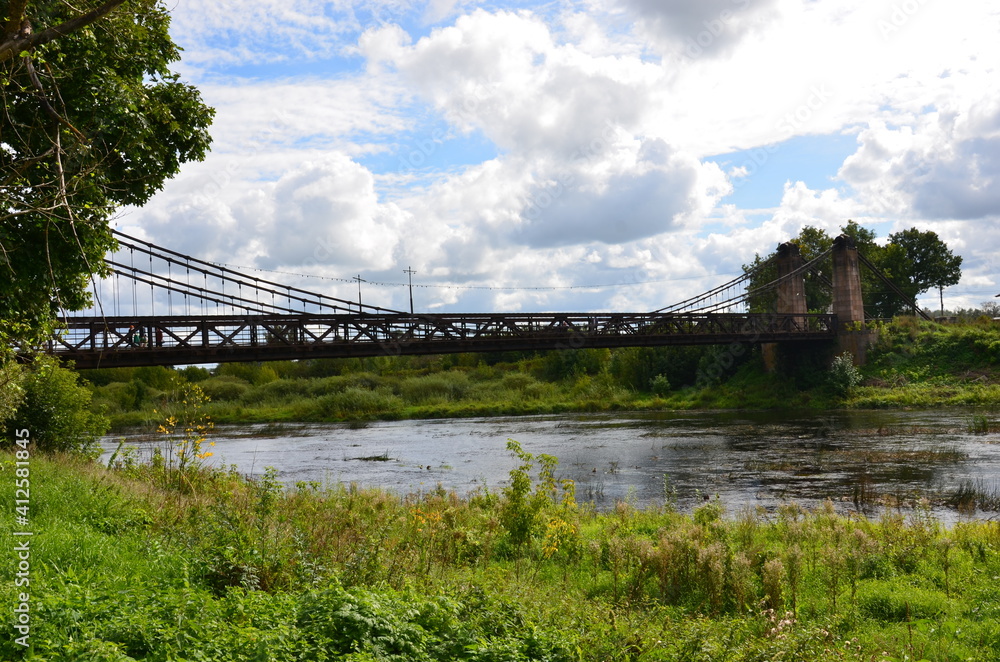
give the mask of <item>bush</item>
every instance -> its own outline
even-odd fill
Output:
[[[13,426],[17,429],[27,428],[39,450],[88,453],[94,450],[98,439],[108,431],[109,423],[106,417],[91,411],[92,392],[78,383],[78,374],[60,366],[56,360],[48,357],[37,357],[22,382],[24,396],[13,418]]]
[[[197,383],[205,380],[211,377],[211,373],[208,369],[198,366],[187,366],[179,371],[180,376],[189,383]]]
[[[233,401],[238,400],[247,394],[251,387],[247,382],[237,377],[228,375],[211,378],[200,383],[200,385],[205,394],[213,401]]]
[[[325,419],[349,419],[364,418],[386,413],[402,408],[402,401],[387,389],[370,390],[356,387],[350,387],[341,392],[323,396],[316,401],[316,411],[319,416]]]
[[[400,394],[409,402],[418,404],[430,401],[457,401],[462,399],[470,388],[468,376],[462,372],[449,371],[445,373],[441,373],[406,379],[400,386]]]
[[[243,402],[249,404],[267,402],[286,402],[301,398],[313,396],[314,384],[315,380],[280,379],[266,384],[254,389],[243,397]]]
[[[610,351],[606,349],[559,349],[545,353],[540,366],[542,378],[548,381],[557,381],[574,378],[586,375],[598,375],[610,358]]]
[[[218,366],[215,371],[216,376],[226,376],[238,378],[255,386],[260,386],[276,380],[279,378],[275,370],[270,366],[257,363],[226,363]]]
[[[840,395],[846,395],[849,391],[860,383],[862,379],[860,371],[854,364],[853,357],[850,352],[844,352],[834,358],[828,373],[827,380],[828,384],[834,392]]]
[[[650,381],[650,388],[654,395],[660,396],[662,397],[668,395],[671,389],[671,385],[666,376],[659,374]]]

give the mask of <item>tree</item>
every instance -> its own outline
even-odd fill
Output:
[[[941,288],[957,284],[961,277],[962,257],[954,255],[944,242],[932,231],[918,231],[916,227],[889,235],[889,241],[878,264],[891,281],[911,300],[932,288]],[[897,298],[887,303],[883,312],[887,316],[898,314],[907,306]]]
[[[79,377],[76,373],[60,366],[56,360],[50,357],[36,357],[30,370],[23,379],[23,397],[9,425],[11,429],[28,428],[38,449],[49,451],[63,451],[89,453],[97,448],[98,439],[107,432],[109,425],[106,417],[91,410],[91,391],[78,383]]]
[[[0,0],[0,91],[4,107],[0,127],[0,344],[31,342],[46,336],[60,311],[81,309],[89,303],[87,288],[89,275],[104,272],[103,257],[115,244],[107,222],[122,205],[142,205],[187,161],[204,159],[210,140],[207,129],[214,114],[194,87],[183,83],[168,67],[181,57],[168,32],[169,15],[159,0],[81,0],[72,4],[61,0]]]
[[[911,300],[933,287],[943,287],[956,284],[961,276],[961,256],[955,256],[933,231],[922,232],[914,228],[891,234],[885,246],[877,245],[875,231],[862,227],[850,219],[840,232],[853,238],[859,251]],[[879,276],[868,269],[861,269],[862,297],[865,303],[866,314],[873,317],[891,317],[907,310],[909,304],[886,285]],[[824,312],[832,301],[832,262],[828,259],[817,265],[816,271],[805,275],[807,309],[812,312]],[[805,225],[798,237],[790,241],[799,245],[803,260],[807,262],[820,255],[831,246],[833,240],[822,230]],[[743,267],[745,273],[755,272],[750,281],[750,289],[773,282],[777,275],[775,267],[767,264],[774,254],[763,257],[757,254],[753,263]],[[770,310],[775,299],[773,292],[751,298],[751,312],[762,312]]]

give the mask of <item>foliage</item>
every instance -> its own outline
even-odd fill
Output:
[[[0,279],[0,342],[35,342],[49,334],[52,322],[60,310],[77,310],[88,304],[87,281],[89,274],[105,272],[104,255],[115,244],[106,221],[120,205],[142,205],[187,161],[203,159],[210,141],[206,130],[214,112],[204,105],[196,89],[183,83],[169,68],[180,56],[168,33],[169,15],[160,0],[99,3],[95,0],[68,3],[51,0],[22,0],[3,3],[0,60],[4,112],[0,125],[4,148],[0,152],[0,247],[5,278]],[[77,20],[99,5],[113,9],[108,13],[98,12],[90,22]]]
[[[666,396],[671,389],[671,384],[665,375],[659,374],[650,381],[650,389],[655,395],[662,396]]]
[[[166,437],[169,450],[166,460],[168,470],[176,469],[180,474],[197,469],[205,459],[213,455],[211,451],[203,450],[208,434],[215,426],[204,409],[209,399],[198,385],[192,384],[182,387],[179,401],[171,405],[163,423],[159,425],[158,432]],[[209,442],[209,446],[215,446],[214,442]]]
[[[21,385],[22,377],[22,370],[20,365],[12,361],[0,362],[0,431],[4,430],[4,425],[15,413],[23,397],[23,389]]]
[[[962,256],[955,256],[934,231],[922,231],[912,228],[889,235],[889,242],[885,249],[879,265],[911,301],[931,288],[941,288],[957,284],[961,277]],[[879,317],[890,317],[905,311],[905,306],[898,299],[890,300],[883,299],[879,303]]]
[[[598,349],[567,349],[561,350],[553,350],[545,353],[541,362],[541,377],[550,381],[575,378],[585,375],[595,375],[599,373],[610,355],[608,350]]]
[[[860,370],[854,364],[854,360],[853,355],[849,352],[845,352],[833,358],[827,377],[827,381],[829,385],[837,395],[845,395],[849,393],[851,389],[861,383],[862,377]]]
[[[199,490],[194,497],[177,485],[148,488],[154,469],[143,466],[114,471],[68,458],[33,456],[32,650],[18,652],[11,636],[0,641],[0,658],[44,660],[81,659],[320,660],[573,660],[580,662],[641,659],[683,661],[996,659],[1000,653],[1000,592],[993,578],[1000,573],[1000,537],[993,522],[960,522],[950,527],[923,516],[838,514],[831,502],[810,512],[789,503],[770,515],[747,510],[731,519],[714,500],[687,515],[663,509],[636,510],[625,503],[603,514],[538,495],[560,489],[552,471],[543,470],[535,487],[522,490],[523,504],[542,503],[518,556],[511,558],[507,528],[499,526],[507,499],[483,491],[464,500],[442,490],[404,497],[342,485],[302,485],[284,490],[267,476],[251,481],[226,472],[189,471]],[[16,566],[0,567],[0,597],[14,603]],[[13,500],[14,481],[2,482],[0,497]],[[0,465],[9,469],[16,458],[4,453]],[[532,461],[529,472],[556,461]],[[0,527],[8,536],[14,523],[8,518]]]
[[[943,287],[957,284],[960,278],[962,257],[954,255],[943,241],[933,232],[912,228],[889,235],[885,246],[875,243],[876,233],[850,220],[841,229],[841,233],[851,237],[860,252],[893,282],[911,301],[932,287]],[[905,311],[908,305],[868,269],[862,268],[861,273],[862,296],[867,314],[877,318],[890,318]],[[831,279],[832,271],[832,259],[828,258],[817,267],[818,271],[805,274],[807,310],[814,312],[826,312],[832,301]],[[798,246],[804,262],[808,262],[831,247],[833,241],[825,231],[806,225],[791,242]],[[751,263],[743,266],[744,273],[752,274],[748,289],[760,288],[778,278],[776,268],[770,261],[776,253],[763,256],[757,255]],[[764,292],[750,299],[750,312],[771,312],[775,306],[776,292]]]
[[[95,448],[97,441],[108,429],[108,418],[91,410],[91,391],[78,384],[78,375],[71,370],[61,367],[54,358],[37,356],[22,380],[23,398],[14,415],[10,425],[19,429],[28,428],[38,448],[44,451],[63,451],[89,453]]]
[[[612,353],[609,368],[610,373],[623,385],[634,390],[643,391],[651,390],[653,380],[661,376],[673,387],[693,386],[698,380],[698,368],[701,357],[708,351],[705,347],[694,346],[682,347],[642,347],[617,349]]]
[[[815,270],[804,274],[807,310],[814,312],[825,312],[832,299],[827,282],[832,271],[832,261],[828,258]],[[797,246],[804,263],[811,261],[832,247],[832,239],[825,231],[807,225],[803,227],[798,236],[789,242]],[[754,261],[743,267],[744,273],[754,273],[748,284],[748,290],[760,288],[774,281],[778,276],[777,270],[774,264],[767,264],[776,253],[765,256],[755,255]],[[773,312],[776,300],[776,293],[772,291],[760,294],[752,298],[750,304],[750,312]]]

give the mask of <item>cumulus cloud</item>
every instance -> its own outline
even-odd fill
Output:
[[[855,187],[873,207],[906,213],[917,218],[944,219],[1000,218],[1000,98],[992,101],[992,112],[983,113],[983,103],[962,110],[929,112],[908,125],[892,127],[883,122],[872,122],[859,136],[859,149],[845,161],[838,175]]]
[[[393,54],[372,45],[385,43],[391,39],[377,36],[395,30],[383,28],[361,41],[365,54],[384,60],[390,57],[402,77],[453,124],[463,130],[480,129],[500,149],[523,152],[535,150],[567,158],[600,136],[608,123],[634,128],[652,89],[663,75],[659,68],[634,58],[593,57],[570,45],[557,45],[548,26],[539,17],[525,13],[500,12],[492,13],[479,10],[458,19],[453,26],[438,29],[412,46],[400,45]]]
[[[181,0],[174,11],[174,36],[186,49],[186,63],[206,71],[201,89],[218,111],[214,151],[204,164],[189,164],[148,207],[126,217],[160,243],[226,262],[397,280],[403,267],[414,266],[424,283],[566,285],[590,282],[620,285],[616,289],[540,291],[436,290],[424,305],[470,309],[652,309],[719,284],[759,252],[768,252],[808,224],[834,231],[850,217],[867,226],[895,218],[900,227],[947,228],[979,278],[989,278],[985,262],[1000,239],[995,231],[956,219],[996,219],[999,202],[1000,108],[992,65],[999,55],[997,9],[984,0],[950,4],[883,0],[624,0],[579,0],[542,4],[517,0],[486,5],[474,0],[283,1],[195,3]],[[705,157],[778,145],[788,137],[857,132],[859,149],[839,169],[844,188],[812,191],[791,172],[780,205],[770,214],[718,205],[735,184],[755,186],[753,172],[737,167],[725,174]],[[218,76],[230,67],[265,62],[270,68],[257,80]],[[422,153],[433,166],[397,169],[414,145],[432,145]],[[464,137],[497,148],[461,154]],[[282,64],[310,63],[308,76]]]
[[[491,243],[545,247],[593,242],[622,243],[674,230],[693,215],[709,211],[729,185],[715,164],[702,164],[693,155],[681,152],[661,138],[638,135],[640,116],[660,75],[657,68],[638,59],[588,55],[572,46],[557,44],[548,26],[534,15],[479,10],[409,46],[389,27],[365,35],[360,48],[379,62],[391,61],[402,80],[412,83],[422,96],[458,128],[476,128],[501,148],[502,156],[474,167],[422,193],[420,217],[451,218]],[[455,237],[451,246],[466,245]]]
[[[393,266],[392,255],[407,215],[394,204],[379,202],[371,172],[342,154],[330,154],[323,161],[301,164],[274,182],[260,183],[253,189],[231,193],[221,190],[215,195],[204,195],[190,180],[184,184],[194,195],[176,195],[166,204],[153,206],[140,212],[143,228],[152,241],[206,258],[270,269],[291,267],[323,273],[330,269],[342,274],[355,269],[381,270]]]
[[[261,235],[266,251],[257,260],[264,267],[304,264],[325,264],[348,269],[362,267],[379,270],[391,266],[391,256],[404,215],[395,205],[383,205],[378,202],[372,174],[366,169],[345,157],[334,157],[322,163],[308,164],[284,176],[267,190],[271,219],[261,224]],[[260,213],[259,208],[246,213]]]
[[[640,30],[656,43],[663,52],[680,53],[689,58],[697,58],[703,55],[714,56],[730,52],[735,45],[751,31],[759,29],[774,19],[778,0],[625,0],[623,4],[636,14]]]
[[[729,187],[720,169],[713,163],[703,164],[689,155],[678,153],[661,139],[644,141],[634,159],[611,161],[613,169],[580,167],[562,174],[531,191],[529,199],[520,214],[522,221],[516,232],[517,240],[533,246],[565,245],[595,241],[611,244],[623,243],[680,229],[687,217],[698,212],[707,213]]]

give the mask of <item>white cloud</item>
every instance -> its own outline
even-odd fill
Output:
[[[718,55],[730,52],[740,40],[750,32],[761,29],[775,19],[777,0],[701,0],[697,3],[686,0],[624,0],[623,4],[637,15],[639,30],[657,44],[662,53],[682,54],[689,58]]]
[[[717,167],[680,152],[661,139],[635,136],[640,109],[659,76],[658,69],[635,58],[594,57],[568,45],[557,45],[545,23],[529,14],[475,12],[407,47],[389,27],[364,38],[360,47],[380,62],[391,58],[403,81],[411,82],[434,107],[458,126],[479,129],[505,152],[500,157],[422,192],[418,215],[458,221],[487,241],[538,247],[592,242],[622,243],[675,229],[695,215],[707,213],[729,185]]]
[[[471,309],[654,308],[718,284],[757,252],[768,252],[809,224],[835,232],[850,217],[864,225],[948,228],[950,242],[968,252],[967,268],[978,280],[989,279],[990,251],[1000,247],[992,222],[979,226],[956,219],[996,219],[1000,202],[1000,100],[994,63],[1000,61],[998,10],[986,0],[950,4],[891,0],[665,0],[578,0],[534,6],[524,1],[485,4],[463,0],[395,1],[248,0],[198,4],[182,0],[174,11],[174,37],[187,48],[186,66],[203,68],[205,98],[219,109],[213,152],[204,164],[191,164],[146,208],[128,216],[162,243],[227,261],[306,268],[324,238],[331,242],[319,269],[331,275],[393,273],[410,264],[428,281],[548,285],[666,279],[670,285],[639,285],[599,291],[492,292],[487,290],[433,291],[440,305]],[[737,168],[726,174],[704,157],[775,144],[790,136],[859,133],[858,150],[840,168],[841,189],[812,190],[792,176],[772,217],[718,203],[734,184],[753,187],[758,179]],[[433,143],[434,168],[394,169],[368,157]],[[478,160],[446,161],[474,133],[498,148]],[[218,78],[231,65],[255,79]],[[446,135],[423,135],[421,127],[443,125]],[[690,39],[703,51],[692,57]]]
[[[916,118],[910,124],[892,127],[881,121],[872,122],[859,136],[859,150],[846,160],[838,175],[859,191],[860,196],[876,209],[904,213],[916,218],[957,219],[1000,218],[1000,94],[973,102],[961,98]]]
[[[409,0],[273,0],[214,0],[208,3],[197,0],[178,0],[171,11],[173,39],[186,49],[185,62],[198,68],[280,62],[290,62],[329,57],[337,54],[354,40],[366,20],[393,20],[407,13],[414,3]]]
[[[275,182],[262,182],[251,188],[246,186],[220,187],[208,190],[194,177],[177,183],[170,198],[128,215],[125,220],[130,224],[140,224],[150,240],[203,258],[238,264],[253,264],[262,268],[297,267],[324,274],[331,269],[339,273],[360,268],[377,270],[391,267],[393,250],[407,215],[395,205],[379,203],[372,173],[344,155],[328,154],[323,161],[302,163],[287,172]]]

